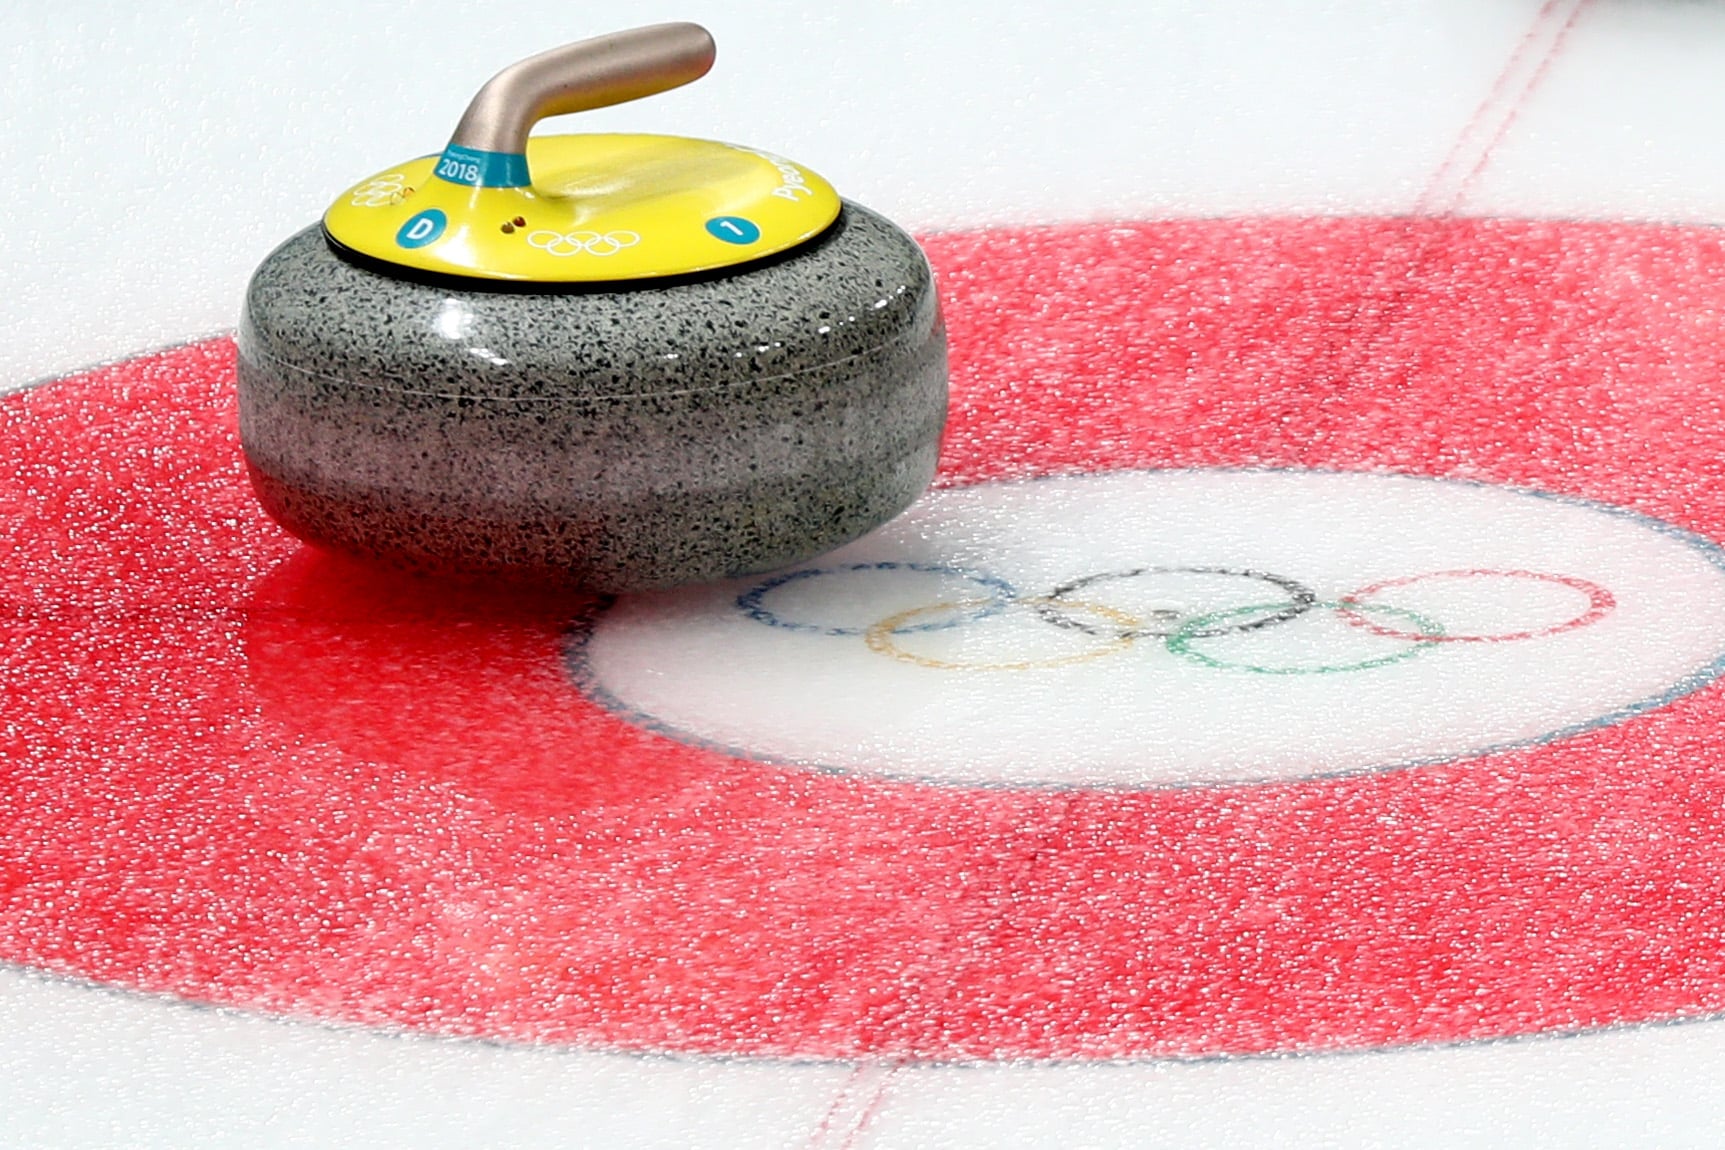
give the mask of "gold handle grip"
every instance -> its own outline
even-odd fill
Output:
[[[616,33],[555,48],[509,65],[486,83],[469,103],[450,140],[452,146],[492,153],[522,154],[532,126],[542,118],[612,105],[659,93],[697,80],[712,67],[717,47],[707,30],[693,23],[667,23]]]

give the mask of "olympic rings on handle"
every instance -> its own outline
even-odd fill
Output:
[[[786,619],[766,605],[765,599],[771,592],[799,581],[829,576],[845,572],[906,571],[956,577],[976,585],[991,594],[976,611],[950,620],[922,624],[900,629],[896,632],[943,630],[989,617],[1002,611],[1019,593],[1010,583],[994,575],[953,566],[911,562],[881,561],[846,565],[840,567],[797,570],[767,579],[738,597],[735,606],[751,619],[777,628],[834,636],[862,636],[871,628],[865,627],[825,626]]]
[[[375,178],[355,189],[349,202],[355,207],[381,207],[401,202],[409,192],[405,185],[405,174],[401,172],[391,172]]]
[[[1404,650],[1348,664],[1333,664],[1310,667],[1276,667],[1223,660],[1194,650],[1191,645],[1193,640],[1218,633],[1205,630],[1220,621],[1260,611],[1277,610],[1278,604],[1241,607],[1197,617],[1190,620],[1174,635],[1165,639],[1167,649],[1178,656],[1216,669],[1237,670],[1266,675],[1314,675],[1360,671],[1406,660],[1436,645],[1443,632],[1441,625],[1412,611],[1381,605],[1355,603],[1353,609],[1400,616],[1411,621],[1434,638],[1409,638],[1414,645]],[[1320,608],[1341,611],[1346,600],[1339,600],[1313,604]]]
[[[584,231],[561,233],[541,228],[525,236],[529,244],[559,258],[585,254],[601,257],[609,257],[640,242],[640,235],[632,231],[618,231],[603,233]]]
[[[894,641],[893,636],[908,631],[933,629],[929,625],[906,627],[910,620],[945,610],[966,611],[991,602],[986,600],[971,599],[937,603],[912,608],[884,618],[868,628],[864,635],[866,643],[871,650],[898,660],[934,669],[968,671],[1021,671],[1056,667],[1094,660],[1130,647],[1136,640],[1131,633],[1141,627],[1141,620],[1116,609],[1075,600],[1065,601],[1066,608],[1086,611],[1113,624],[1116,635],[1106,637],[1102,646],[1068,655],[1032,660],[996,663],[962,663],[925,657],[906,651]],[[1047,603],[1046,599],[1020,600],[1013,601],[1035,607]]]
[[[1605,588],[1582,578],[1523,570],[1459,569],[1384,580],[1343,596],[1338,612],[1348,622],[1384,637],[1447,643],[1493,643],[1518,641],[1554,635],[1582,628],[1597,621],[1616,607],[1615,597]],[[1498,577],[1527,579],[1569,587],[1587,596],[1588,605],[1582,612],[1567,620],[1544,628],[1497,634],[1451,634],[1440,631],[1435,634],[1412,634],[1376,623],[1360,614],[1370,608],[1364,600],[1383,591],[1438,579],[1456,579]]]
[[[1062,612],[1062,602],[1072,593],[1104,582],[1167,574],[1227,576],[1269,584],[1286,592],[1288,600],[1264,618],[1214,627],[1195,637],[1203,637],[1272,626],[1293,619],[1311,608],[1317,600],[1315,592],[1292,578],[1250,569],[1213,566],[1151,566],[1116,572],[1107,572],[1082,577],[1057,586],[1037,609],[1040,616],[1053,625],[1096,635],[1105,634],[1107,630],[1072,619]],[[1141,625],[1129,634],[1130,638],[1169,637],[1182,632],[1186,621],[1177,613],[1166,613],[1171,616],[1154,625]]]

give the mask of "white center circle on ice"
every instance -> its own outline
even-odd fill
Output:
[[[1517,489],[1383,474],[1222,470],[1109,472],[933,491],[891,524],[818,561],[778,575],[624,598],[603,615],[571,654],[584,689],[635,723],[747,757],[865,775],[965,785],[1144,787],[1283,780],[1445,761],[1570,735],[1627,718],[1708,683],[1725,667],[1725,555],[1712,543],[1634,512]]]

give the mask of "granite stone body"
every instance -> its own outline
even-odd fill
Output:
[[[905,508],[932,479],[946,408],[946,340],[930,269],[915,242],[882,217],[849,203],[831,230],[788,256],[706,279],[563,293],[471,290],[394,278],[341,259],[314,226],[290,238],[265,261],[250,282],[239,337],[240,430],[254,485],[268,511],[302,539],[341,551],[414,569],[550,578],[608,591],[671,585],[767,570],[811,557],[870,530]]]

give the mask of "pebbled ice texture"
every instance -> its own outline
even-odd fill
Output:
[[[213,1003],[337,1021],[511,1040],[695,1053],[948,1060],[1186,1057],[1475,1040],[1725,1013],[1725,685],[1715,684],[1628,721],[1556,742],[1410,769],[1264,785],[1128,790],[937,786],[833,775],[691,747],[629,724],[582,694],[566,672],[570,639],[597,604],[408,580],[305,549],[258,510],[238,454],[231,343],[224,339],[142,357],[0,398],[0,961]],[[1725,237],[1718,229],[1551,221],[1350,218],[1162,221],[986,231],[928,237],[953,329],[953,401],[939,483],[1144,468],[1269,467],[1404,473],[1518,485],[1632,509],[1725,540]]]

